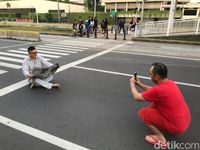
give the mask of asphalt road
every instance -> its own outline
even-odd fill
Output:
[[[5,150],[60,150],[64,149],[73,150],[82,150],[86,149],[97,150],[145,150],[143,149],[154,150],[153,146],[144,141],[144,136],[151,133],[149,129],[145,127],[137,115],[139,109],[148,105],[148,103],[138,103],[133,100],[130,90],[129,81],[134,71],[138,71],[138,73],[144,83],[154,85],[148,78],[148,69],[153,62],[162,62],[168,66],[170,79],[177,81],[180,88],[191,111],[192,117],[191,127],[184,135],[176,137],[167,135],[168,141],[175,141],[181,143],[200,143],[199,131],[200,121],[199,117],[200,109],[200,104],[199,100],[200,94],[200,46],[153,43],[119,41],[99,39],[90,39],[55,36],[48,36],[44,35],[41,42],[30,43],[32,42],[8,40],[0,39],[0,134],[0,149]],[[35,45],[39,52],[53,63],[60,63],[61,67],[58,73],[54,75],[54,82],[61,83],[61,89],[56,89],[48,90],[39,87],[31,89],[23,77],[20,66],[27,49],[31,45]]]

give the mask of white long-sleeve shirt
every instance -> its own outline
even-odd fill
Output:
[[[34,67],[38,67],[43,68],[52,66],[53,64],[45,60],[42,56],[38,55],[37,55],[35,60],[31,59],[29,56],[24,59],[22,65],[22,71],[25,77],[26,77],[31,74],[32,74],[32,71]]]

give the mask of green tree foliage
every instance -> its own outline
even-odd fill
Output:
[[[84,6],[90,11],[91,11],[95,8],[94,7],[95,0],[84,0]],[[96,0],[96,1],[97,11],[100,6],[100,0]]]

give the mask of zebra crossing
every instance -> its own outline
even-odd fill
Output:
[[[79,43],[79,45],[77,41],[70,41],[66,40],[68,41],[63,41],[54,43],[50,43],[41,45],[37,45],[36,48],[39,53],[39,55],[45,57],[46,60],[49,60],[67,56],[81,52],[82,52],[101,45],[103,43],[90,44],[92,43],[89,44],[86,42]],[[27,55],[27,48],[23,47],[22,48],[14,49],[10,49],[3,52],[0,52],[0,74],[2,74],[7,73],[9,69],[21,69],[21,64],[23,61],[23,60]]]

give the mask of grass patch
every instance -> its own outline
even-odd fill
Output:
[[[27,31],[34,31],[42,33],[53,33],[68,34],[72,34],[73,30],[72,32],[72,29],[67,28],[51,27],[27,27],[11,26],[1,26],[0,29],[8,30],[12,30]]]
[[[168,36],[162,37],[152,37],[155,39],[172,40],[183,41],[187,41],[200,42],[200,35],[183,35],[179,36],[170,36],[166,37]]]

